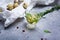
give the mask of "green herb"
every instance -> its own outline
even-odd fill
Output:
[[[28,22],[32,24],[33,23],[35,22],[36,24],[39,20],[40,19],[45,15],[49,13],[54,11],[55,10],[59,10],[60,8],[59,4],[58,6],[56,6],[50,9],[45,11],[45,12],[38,13],[33,15],[29,13],[26,13],[26,18]]]
[[[42,12],[36,15],[40,15],[41,17],[49,13],[54,11],[55,10],[59,10],[60,9],[60,5],[57,5],[57,6],[50,8],[52,9],[47,10],[44,12]]]
[[[48,30],[44,30],[45,33],[52,33]]]

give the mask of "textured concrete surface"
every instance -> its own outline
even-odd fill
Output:
[[[28,30],[26,27],[26,22],[25,24],[24,18],[20,19],[19,19],[16,21],[10,26],[8,26],[10,27],[5,30],[4,29],[3,23],[1,21],[0,24],[0,40],[41,40],[41,38],[47,38],[47,40],[60,40],[60,10],[57,11],[55,11],[44,16],[46,18],[42,18],[37,24],[37,25],[36,29],[32,30]],[[46,10],[51,7],[46,7],[42,9],[38,8],[33,9],[31,12],[38,12],[36,11],[41,12]],[[44,30],[48,30],[52,33],[45,33]],[[22,32],[22,30],[25,30],[25,32]],[[19,27],[18,29],[16,28]]]
[[[29,30],[26,28],[26,24],[24,18],[16,20],[13,24],[8,27],[10,28],[4,29],[3,23],[1,21],[0,24],[0,40],[41,40],[41,38],[47,38],[47,40],[60,40],[60,10],[57,11],[55,11],[48,14],[44,16],[46,18],[42,18],[37,24],[37,27],[33,30]],[[30,12],[35,12],[33,13],[37,12],[41,12],[46,10],[50,8],[51,7],[46,7],[41,9],[39,8],[35,8]],[[52,33],[45,33],[44,30],[48,30]],[[25,32],[24,32],[21,30],[25,30]],[[19,27],[18,29],[16,28]]]

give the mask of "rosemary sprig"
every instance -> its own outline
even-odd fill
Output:
[[[45,11],[46,12],[43,12],[36,14],[33,15],[29,13],[26,13],[26,18],[28,22],[32,24],[33,23],[37,23],[39,20],[41,18],[45,15],[49,13],[54,11],[55,10],[59,10],[60,8],[59,4],[58,6],[55,6],[50,9]]]
[[[45,33],[52,33],[48,30],[44,30]]]
[[[50,9],[45,11],[46,12],[42,12],[36,15],[42,16],[41,17],[49,13],[54,11],[55,10],[59,10],[60,9],[60,5],[56,6]]]

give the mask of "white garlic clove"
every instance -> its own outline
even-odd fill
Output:
[[[27,28],[30,29],[35,29],[36,25],[37,24],[27,24]]]

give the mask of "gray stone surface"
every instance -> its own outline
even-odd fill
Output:
[[[48,14],[44,16],[46,18],[42,18],[37,24],[37,27],[33,30],[29,30],[26,28],[26,24],[24,18],[20,19],[17,19],[13,24],[8,27],[10,28],[4,29],[3,23],[1,21],[0,24],[0,40],[41,40],[41,38],[47,38],[47,40],[60,40],[60,10],[56,11],[55,11]],[[35,12],[33,13],[37,12],[40,12],[44,11],[49,8],[51,7],[47,7],[43,8],[42,9],[40,8],[35,8],[30,12]],[[45,33],[44,30],[48,30],[52,33]],[[25,32],[22,32],[22,30],[25,30]],[[16,28],[19,27],[18,29]]]

